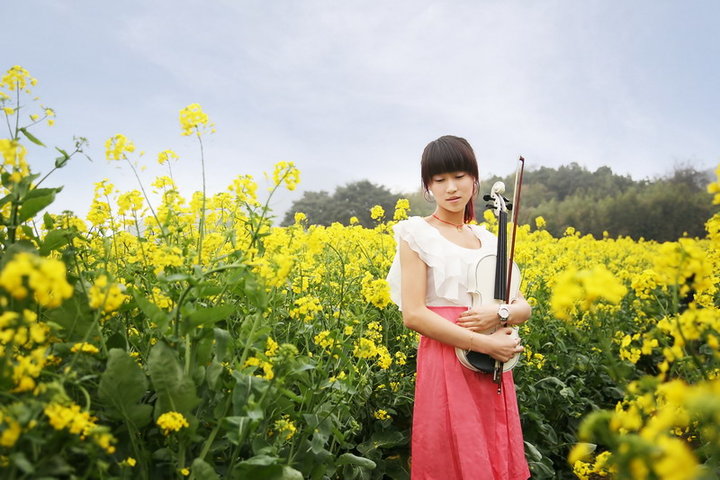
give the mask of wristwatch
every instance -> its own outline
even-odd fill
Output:
[[[501,304],[498,309],[498,316],[500,317],[501,321],[503,324],[507,323],[510,314],[509,305],[507,304]]]

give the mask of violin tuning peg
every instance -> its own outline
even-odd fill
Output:
[[[484,201],[488,201],[492,200],[492,196],[489,194],[484,194],[486,195],[482,195],[484,196],[482,197]]]
[[[506,206],[507,210],[512,210],[513,206],[512,202],[508,202],[507,204],[506,202]]]

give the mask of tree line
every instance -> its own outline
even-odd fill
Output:
[[[615,174],[609,167],[601,167],[593,172],[575,163],[557,168],[543,167],[525,170],[519,214],[519,224],[533,224],[538,215],[544,218],[546,229],[555,236],[562,236],[569,226],[584,234],[590,234],[598,238],[607,235],[611,237],[622,236],[660,241],[671,241],[683,236],[701,237],[705,235],[704,225],[715,209],[706,188],[712,180],[711,171],[700,171],[688,166],[676,167],[671,174],[652,180],[634,180],[629,176]],[[361,226],[372,227],[376,223],[370,216],[370,209],[376,205],[382,206],[386,213],[386,217],[391,219],[396,201],[406,197],[410,202],[412,215],[428,215],[434,210],[434,204],[426,200],[422,192],[393,193],[386,187],[363,180],[337,187],[334,193],[306,191],[301,198],[295,201],[285,215],[282,225],[293,224],[295,212],[303,212],[310,224],[329,225],[334,222],[348,224],[353,216]],[[503,181],[506,186],[506,196],[512,199],[515,173],[502,177],[496,176],[482,180],[481,193],[487,193],[495,181]],[[481,222],[485,203],[479,194],[476,204],[476,212]]]

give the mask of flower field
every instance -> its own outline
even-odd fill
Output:
[[[158,153],[158,162],[169,165],[168,175],[147,181],[140,176],[133,141],[119,134],[105,142],[107,157],[137,177],[139,189],[120,193],[108,179],[97,184],[87,218],[51,213],[57,189],[32,169],[25,143],[42,144],[38,130],[54,121],[54,112],[30,100],[36,81],[22,67],[12,67],[0,79],[0,103],[8,128],[8,138],[1,138],[0,259],[0,477],[5,478],[70,478],[407,479],[417,335],[404,327],[384,279],[396,250],[391,225],[413,213],[405,200],[392,213],[373,208],[377,227],[308,225],[300,213],[291,227],[274,227],[268,204],[276,189],[295,189],[301,174],[294,164],[282,161],[269,172],[270,189],[264,196],[253,177],[239,173],[223,192],[179,192],[172,178],[172,165],[180,161],[206,175],[202,140],[213,133],[212,122],[196,103],[181,110],[179,133],[198,140],[197,159],[179,159],[171,149]],[[535,479],[715,479],[720,475],[720,294],[720,213],[707,222],[708,237],[663,243],[625,238],[595,239],[570,229],[559,239],[543,231],[543,219],[518,227],[517,260],[523,272],[523,292],[534,308],[531,320],[520,329],[526,349],[522,363],[514,370],[529,463]],[[71,153],[59,149],[55,168],[73,168],[72,157],[82,153],[82,140]],[[708,187],[720,204],[720,167],[717,181]],[[488,228],[497,229],[491,216],[485,217]]]

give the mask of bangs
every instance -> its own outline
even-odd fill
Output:
[[[452,136],[443,136],[432,142],[427,145],[423,153],[421,163],[421,175],[423,184],[426,188],[430,183],[433,176],[435,175],[458,171],[463,171],[468,173],[476,179],[479,177],[477,163],[473,150],[467,141],[463,138]]]

